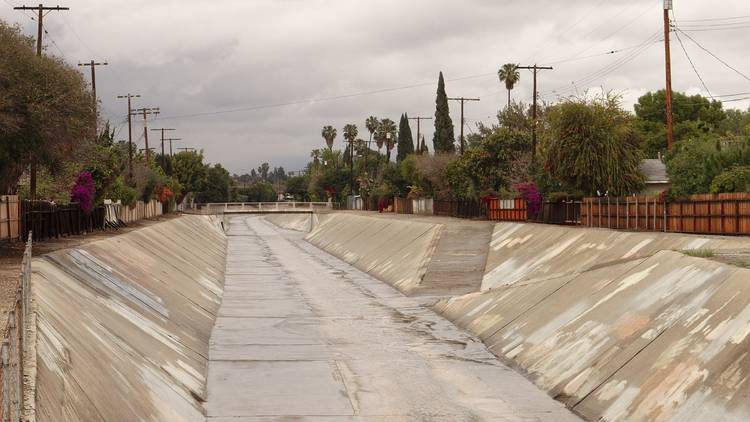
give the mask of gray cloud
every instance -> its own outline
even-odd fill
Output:
[[[340,128],[353,121],[364,135],[364,119],[371,114],[396,120],[401,113],[433,115],[437,73],[442,70],[448,80],[473,75],[488,75],[446,83],[449,95],[480,96],[483,102],[467,105],[467,125],[490,121],[505,101],[505,92],[493,74],[502,63],[543,64],[565,60],[540,76],[540,89],[546,99],[555,99],[557,92],[573,93],[603,88],[621,93],[628,108],[641,93],[663,87],[663,45],[657,42],[642,51],[632,48],[606,56],[603,52],[636,46],[661,29],[661,0],[535,0],[529,1],[467,0],[459,2],[444,0],[281,0],[224,1],[190,0],[115,2],[70,1],[70,12],[51,12],[46,21],[50,35],[70,63],[92,59],[108,59],[111,65],[96,74],[104,115],[120,127],[119,137],[124,138],[125,104],[114,96],[128,92],[142,94],[137,106],[161,106],[164,118],[153,122],[150,127],[176,127],[184,145],[204,149],[209,161],[224,163],[232,172],[243,173],[265,161],[296,171],[306,163],[310,150],[324,145],[319,129],[328,123]],[[688,52],[714,95],[750,91],[750,83],[683,38]],[[750,72],[750,56],[742,53],[748,29],[690,33],[706,47],[741,70]],[[675,5],[678,25],[684,20],[750,15],[747,0],[726,0],[718,4],[699,0],[681,0]],[[674,89],[705,93],[675,39],[673,47]],[[372,95],[230,113],[185,117],[181,116],[330,97],[423,83],[430,85]],[[0,11],[0,19],[21,24],[27,34],[35,34],[35,23],[6,4]],[[529,103],[531,96],[531,74],[525,72],[512,97]],[[746,108],[750,103],[743,101],[725,105]],[[459,122],[458,108],[452,103],[454,121]],[[48,43],[48,53],[59,54],[57,47]],[[141,125],[135,124],[136,138],[140,137]],[[432,137],[430,125],[425,129],[427,140]]]

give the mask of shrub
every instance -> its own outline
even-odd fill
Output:
[[[75,202],[79,203],[84,213],[89,214],[93,209],[94,203],[95,189],[94,182],[91,173],[86,171],[84,171],[79,173],[71,192],[71,202]]]
[[[750,166],[736,166],[724,171],[713,179],[710,189],[711,193],[725,193],[750,192]]]
[[[541,203],[542,199],[541,195],[537,189],[536,185],[532,182],[528,183],[520,183],[515,185],[515,188],[523,199],[527,201],[527,208],[529,216],[536,216],[541,208]]]

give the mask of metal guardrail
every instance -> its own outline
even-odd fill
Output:
[[[30,232],[22,260],[21,273],[21,278],[14,301],[8,312],[7,319],[0,351],[2,360],[1,384],[2,394],[2,406],[0,410],[3,422],[14,421],[21,421],[24,415],[24,404],[26,397],[24,385],[24,357],[28,352],[28,343],[27,329],[31,323],[31,268],[32,246],[32,235]]]
[[[193,214],[222,214],[226,212],[280,212],[298,210],[300,211],[307,210],[332,209],[332,204],[327,202],[248,202],[246,203],[217,203],[193,204],[185,206],[182,212]]]

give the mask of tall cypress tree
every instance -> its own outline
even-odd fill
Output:
[[[449,113],[448,100],[445,90],[444,76],[440,71],[436,100],[435,127],[435,131],[433,139],[433,144],[435,153],[450,153],[455,152],[454,142],[455,138],[453,124]]]
[[[415,150],[414,147],[414,143],[412,133],[410,128],[407,114],[403,114],[400,121],[399,128],[397,148],[398,148],[397,155],[397,161],[400,161],[406,158],[409,154],[413,154]]]

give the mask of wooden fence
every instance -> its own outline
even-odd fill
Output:
[[[549,202],[544,202],[540,204],[540,208],[536,216],[530,216],[529,220],[537,223],[563,225],[581,225],[581,209],[582,201],[566,200],[565,201]]]
[[[0,356],[2,360],[2,369],[0,373],[0,387],[2,403],[0,414],[3,421],[13,421],[30,420],[28,412],[34,413],[35,393],[28,388],[26,380],[31,376],[25,364],[26,360],[35,362],[36,356],[31,344],[37,340],[28,333],[34,334],[36,330],[29,329],[36,321],[31,308],[31,254],[32,248],[30,234],[23,236],[28,238],[22,261],[20,282],[18,283],[14,301],[9,307],[3,332],[2,345],[0,349]]]
[[[433,209],[434,215],[474,219],[487,219],[487,204],[481,201],[462,201],[440,200],[433,200]]]
[[[528,217],[527,201],[521,198],[517,198],[513,199],[491,199],[488,205],[487,216],[489,220],[496,221],[527,221]]]
[[[394,197],[393,204],[393,212],[400,214],[413,214],[413,204],[411,199],[405,198]]]
[[[19,199],[17,195],[4,195],[0,197],[0,240],[16,240],[20,238]]]
[[[734,235],[750,235],[750,193],[737,193],[735,194],[695,195],[683,200],[666,202],[658,197],[648,196],[617,198],[585,198],[581,208],[581,223],[585,226],[630,230],[676,232],[685,233]]]
[[[21,204],[21,234],[25,241],[27,232],[34,231],[35,240],[46,240],[63,236],[76,235],[103,229],[105,222],[105,207],[97,207],[88,214],[84,213],[79,204],[59,205],[45,201],[31,201],[23,200]]]

